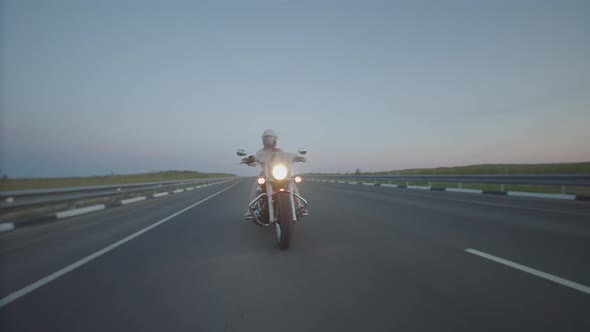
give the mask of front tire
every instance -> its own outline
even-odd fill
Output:
[[[294,227],[293,226],[294,221],[292,219],[292,206],[290,200],[290,193],[280,193],[277,198],[278,200],[278,216],[277,221],[275,225],[277,238],[279,245],[279,249],[285,250],[289,248],[292,240]]]

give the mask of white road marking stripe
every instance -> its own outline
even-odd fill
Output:
[[[391,187],[396,188],[399,186],[395,184],[381,184],[382,187]]]
[[[431,188],[432,187],[424,186],[417,186],[409,185],[408,184],[407,189],[413,189],[426,190],[430,190]]]
[[[506,195],[510,196],[531,197],[536,198],[562,199],[569,200],[575,200],[576,196],[575,195],[563,194],[554,194],[540,193],[520,192],[510,191],[506,193],[508,194]]]
[[[160,192],[162,193],[157,193],[153,195],[154,198],[159,197],[165,196],[169,194],[168,192]]]
[[[0,232],[10,231],[15,229],[14,223],[0,223]]]
[[[194,190],[194,187],[190,187],[185,189],[188,191]]]
[[[140,197],[132,198],[124,200],[121,201],[121,204],[124,205],[125,205],[137,202],[142,201],[146,199],[146,197],[142,196]]]
[[[513,268],[521,271],[526,272],[545,279],[574,289],[585,293],[590,295],[590,287],[555,276],[523,265],[488,254],[474,249],[465,249],[465,251],[470,253],[496,262]]]
[[[483,192],[482,190],[478,189],[471,189],[453,188],[446,188],[445,191],[453,192],[468,193],[482,194]]]
[[[2,307],[37,289],[58,278],[74,270],[107,253],[127,242],[160,225],[189,210],[218,195],[240,183],[240,181],[212,195],[211,195],[196,203],[165,218],[143,229],[88,256],[66,267],[43,278],[7,296],[1,299],[0,300],[0,307]]]
[[[175,190],[172,192],[176,194],[179,193],[184,192],[184,189],[177,189],[179,190]]]
[[[106,208],[106,206],[102,204],[98,205],[95,205],[82,208],[65,211],[60,212],[56,213],[56,218],[60,219],[75,216],[92,212],[102,210]]]

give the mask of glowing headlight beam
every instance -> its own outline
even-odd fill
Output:
[[[288,174],[287,168],[283,165],[277,165],[273,167],[272,172],[273,177],[277,180],[284,180],[287,176],[287,172]]]

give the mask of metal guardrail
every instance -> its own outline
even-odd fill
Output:
[[[420,182],[443,182],[466,183],[512,184],[539,185],[572,186],[590,186],[590,174],[529,174],[507,175],[499,175],[495,174],[487,175],[332,175],[310,174],[303,177],[313,179],[347,179],[353,181],[367,180],[378,181],[397,181]]]
[[[213,182],[224,179],[230,179],[234,177],[220,177],[216,178],[209,178],[182,180],[120,184],[97,186],[74,187],[32,190],[8,191],[0,192],[0,208],[4,208],[29,205],[62,202],[81,199],[140,192],[148,190],[153,190],[175,186]]]

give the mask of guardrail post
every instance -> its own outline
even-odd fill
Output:
[[[432,187],[432,183],[433,182],[429,181],[429,187]]]
[[[502,191],[503,193],[504,189],[504,185],[502,182],[500,191]]]
[[[562,194],[566,194],[566,187],[564,184],[561,189],[562,189],[561,192]]]
[[[462,183],[458,183],[458,188],[461,189],[462,189]]]

